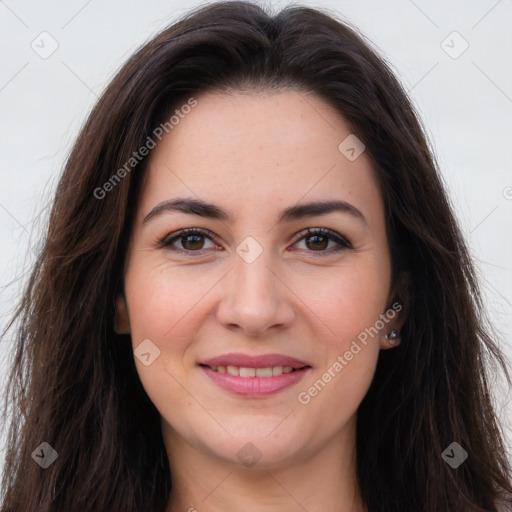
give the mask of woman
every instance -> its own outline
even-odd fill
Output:
[[[312,8],[287,8],[273,17],[249,2],[216,3],[194,11],[141,48],[112,80],[85,124],[68,160],[54,200],[45,244],[17,313],[17,348],[8,394],[14,406],[3,486],[3,511],[163,511],[299,510],[366,511],[496,511],[512,509],[511,470],[487,384],[488,364],[497,362],[511,384],[505,360],[487,331],[474,270],[415,112],[389,68],[351,28]]]

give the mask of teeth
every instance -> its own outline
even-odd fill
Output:
[[[239,367],[239,375],[242,377],[255,377],[256,375],[256,369],[254,368]]]
[[[284,373],[290,373],[295,370],[290,366],[281,367],[283,366],[257,368],[230,366],[210,366],[209,368],[220,373],[226,373],[230,375],[244,377],[244,378],[257,377],[265,377],[278,376]]]
[[[227,366],[226,369],[228,374],[236,376],[239,376],[239,368],[234,366]]]
[[[273,375],[273,371],[272,367],[265,367],[263,368],[259,368],[255,369],[255,376],[260,377],[270,377]]]

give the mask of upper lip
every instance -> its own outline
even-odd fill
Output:
[[[289,366],[297,369],[309,366],[308,364],[295,358],[289,356],[277,354],[250,355],[239,353],[228,353],[205,360],[200,363],[201,364],[209,366],[232,366],[254,368],[276,367],[283,366],[281,367]]]

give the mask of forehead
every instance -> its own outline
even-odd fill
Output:
[[[183,115],[151,152],[143,187],[142,202],[146,211],[151,204],[181,195],[193,196],[225,204],[231,211],[250,214],[261,213],[261,207],[270,203],[295,204],[302,199],[340,199],[372,204],[378,209],[383,206],[369,159],[364,152],[352,162],[339,149],[340,144],[352,135],[350,127],[340,114],[326,102],[316,96],[293,90],[284,90],[279,92],[227,93],[217,92],[194,96],[198,104]]]

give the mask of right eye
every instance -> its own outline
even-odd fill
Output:
[[[214,243],[214,247],[204,249],[204,238],[208,239],[213,242],[213,238],[211,234],[205,230],[197,228],[187,228],[171,234],[167,236],[159,242],[159,246],[163,248],[170,248],[173,250],[177,250],[185,252],[200,252],[207,249],[214,249],[218,246]],[[181,247],[173,247],[176,241],[180,241]]]

